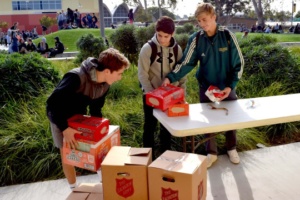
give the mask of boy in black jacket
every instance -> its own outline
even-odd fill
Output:
[[[82,62],[81,67],[73,69],[66,73],[56,88],[47,100],[47,115],[50,121],[51,129],[52,134],[55,146],[60,149],[61,156],[63,152],[63,138],[70,148],[75,148],[77,144],[74,136],[78,131],[68,126],[67,120],[75,114],[87,114],[98,117],[102,117],[102,113],[101,110],[104,105],[105,99],[111,84],[121,79],[123,71],[128,68],[130,64],[127,58],[117,50],[110,48],[100,53],[99,58],[93,58],[91,57]],[[76,172],[74,166],[62,163],[63,170],[66,177],[71,188],[72,189],[76,187]],[[90,113],[86,113],[88,109]]]

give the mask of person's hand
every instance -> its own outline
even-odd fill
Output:
[[[170,80],[167,78],[165,78],[162,84],[162,86],[166,86],[170,84]]]
[[[221,101],[229,96],[230,92],[231,92],[231,88],[229,87],[225,87],[227,88],[223,88],[225,89],[221,91],[224,95],[221,97],[219,101]]]
[[[80,134],[82,133],[72,128],[69,127],[63,131],[63,134],[65,142],[67,143],[70,148],[75,149],[75,148],[78,144],[77,141],[76,141],[74,136],[76,133]]]

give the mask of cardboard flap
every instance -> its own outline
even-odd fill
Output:
[[[92,193],[88,196],[87,200],[103,200],[103,194],[98,194]]]
[[[87,193],[85,192],[92,193],[103,193],[103,191],[102,184],[100,183],[83,183],[81,184],[77,187],[73,189],[73,192],[79,193],[83,192],[81,193]]]
[[[149,159],[149,158],[151,155],[151,148],[131,148],[129,152],[128,153],[127,159],[126,159],[124,164],[129,165],[148,165]]]
[[[87,197],[91,194],[89,193],[82,193],[84,192],[80,193],[76,192],[72,192],[67,198],[66,200],[83,200],[87,199]]]
[[[153,162],[151,163],[150,167],[153,167],[163,169],[167,171],[179,172],[182,173],[193,174],[194,172],[202,162],[198,155],[189,153],[185,153],[172,151],[165,151],[162,155]]]
[[[151,148],[131,148],[128,154],[130,156],[148,156],[149,152],[150,154]]]

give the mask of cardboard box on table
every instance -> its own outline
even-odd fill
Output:
[[[86,169],[93,171],[97,171],[101,165],[102,162],[112,146],[119,146],[120,144],[120,130],[119,126],[110,125],[109,127],[109,131],[108,133],[103,139],[96,143],[87,143],[78,141],[80,142],[78,143],[82,143],[81,146],[81,150],[76,149],[72,149],[68,147],[68,146],[64,141],[63,146],[63,162],[74,166]],[[85,151],[80,151],[83,149],[85,149]]]
[[[163,86],[159,87],[156,89],[147,93],[146,94],[146,104],[155,108],[156,108],[160,109],[164,111],[164,110],[168,109],[169,106],[174,104],[178,102],[180,102],[184,100],[184,90],[181,88],[176,86],[170,85],[166,86]]]
[[[81,134],[75,134],[75,139],[79,139],[97,142],[107,135],[110,123],[108,119],[104,118],[90,116],[77,114],[72,117],[68,119],[68,126],[73,128],[83,133]]]
[[[199,155],[190,153],[185,153],[173,151],[166,151],[148,166],[148,180],[149,196],[149,200],[156,200],[160,199],[165,200],[205,200],[207,191],[207,171],[206,156]]]
[[[102,178],[104,198],[106,200],[148,200],[147,173],[147,166],[151,163],[152,157],[152,152],[151,148],[135,148],[120,146],[116,146],[111,148],[111,149],[102,163],[101,167],[102,173]]]
[[[103,192],[102,183],[83,183],[78,186],[79,187],[74,188],[72,192],[69,195],[66,200],[103,200]]]

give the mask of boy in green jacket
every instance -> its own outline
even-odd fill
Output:
[[[210,85],[218,87],[223,95],[219,100],[236,100],[237,98],[235,88],[242,75],[244,65],[244,61],[240,47],[234,34],[225,28],[217,24],[216,21],[217,16],[213,7],[210,3],[200,3],[194,13],[199,25],[202,30],[191,35],[180,63],[176,65],[175,69],[167,75],[162,85],[166,85],[180,79],[192,70],[200,60],[199,68],[196,75],[199,85],[199,95],[201,104],[202,103],[211,101],[205,94]],[[225,132],[227,152],[231,162],[238,164],[240,161],[236,148],[236,130],[232,130]],[[206,167],[210,167],[217,159],[217,146],[214,136],[206,144],[207,158],[208,162]],[[205,137],[210,137],[214,134],[206,134]]]

